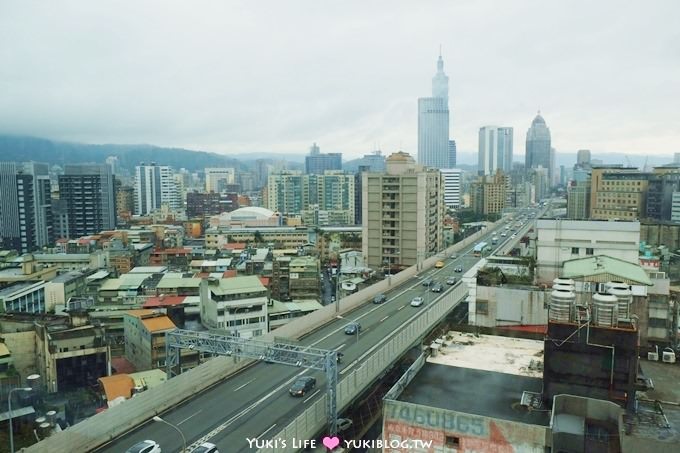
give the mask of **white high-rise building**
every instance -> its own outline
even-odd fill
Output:
[[[451,168],[447,169],[441,169],[442,178],[444,187],[444,202],[447,207],[452,208],[460,208],[462,201],[462,175],[463,171],[460,169]]]
[[[221,192],[221,186],[224,184],[235,184],[235,168],[205,168],[206,192]]]
[[[512,170],[513,148],[513,127],[483,126],[479,131],[478,166],[478,174],[486,176],[495,174],[497,170],[501,169],[504,173],[508,173]]]
[[[146,215],[160,208],[162,204],[167,204],[170,209],[177,210],[181,209],[182,205],[181,195],[176,182],[172,168],[168,166],[160,166],[153,163],[150,165],[144,165],[136,166],[135,175],[134,191],[135,201],[135,214],[140,215]]]
[[[440,54],[437,64],[437,71],[432,81],[432,97],[418,98],[418,164],[434,168],[450,168],[449,135],[448,81],[448,77],[443,70],[443,60]]]

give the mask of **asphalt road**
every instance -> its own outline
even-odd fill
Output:
[[[163,419],[177,426],[185,436],[189,445],[199,441],[208,441],[216,444],[221,452],[249,451],[248,439],[266,439],[278,432],[316,399],[325,397],[325,378],[321,372],[259,362],[234,376],[214,386],[162,415]],[[420,279],[413,279],[387,292],[387,302],[379,305],[368,303],[332,322],[300,341],[300,344],[326,349],[334,349],[344,352],[343,362],[339,367],[339,379],[363,359],[369,349],[392,332],[404,325],[420,308],[410,307],[410,300],[417,295],[425,298],[425,305],[438,296],[421,284],[421,279],[429,276],[444,286],[444,292],[452,288],[444,283],[449,276],[456,276],[460,285],[460,277],[480,259],[470,254],[473,245],[454,259],[442,258],[446,266],[441,269],[431,269],[419,275]],[[178,431],[161,422],[150,421],[98,450],[104,452],[119,453],[140,440],[152,439],[160,444],[163,452],[179,452],[182,448],[182,440]],[[304,375],[316,376],[317,387],[303,397],[296,398],[289,396],[288,389],[297,377]],[[359,337],[344,334],[344,327],[351,322],[359,322],[362,327]],[[491,230],[480,241],[490,242]],[[464,269],[460,274],[453,271],[458,265]],[[506,242],[502,241],[497,248]]]

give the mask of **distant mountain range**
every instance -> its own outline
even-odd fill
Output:
[[[175,168],[185,168],[190,171],[198,171],[208,167],[232,167],[240,169],[245,168],[244,164],[239,160],[219,154],[178,148],[167,148],[148,145],[119,145],[107,144],[99,145],[78,143],[60,142],[41,138],[22,136],[0,135],[0,160],[7,161],[35,161],[61,165],[75,163],[103,163],[108,156],[118,156],[119,165],[130,170],[141,162],[156,162],[163,165],[169,165]]]
[[[142,144],[137,145],[93,144],[76,143],[55,141],[43,138],[0,134],[0,161],[36,161],[59,165],[74,163],[104,162],[108,156],[117,156],[120,166],[131,171],[141,162],[155,162],[178,169],[185,168],[190,171],[201,171],[207,167],[232,167],[242,170],[252,168],[255,160],[264,159],[273,162],[285,161],[289,163],[288,168],[295,169],[301,168],[304,161],[305,154],[262,152],[229,155],[178,148],[171,148]],[[672,156],[617,153],[606,153],[592,152],[592,159],[600,159],[606,164],[613,164],[617,163],[639,167],[664,165],[673,161]],[[467,170],[474,170],[477,163],[477,152],[459,151],[458,156],[458,166]],[[571,153],[557,152],[556,157],[556,166],[564,165],[571,168],[576,163],[576,152]],[[350,167],[356,159],[343,161],[343,165]],[[515,155],[515,161],[523,162],[524,155]]]

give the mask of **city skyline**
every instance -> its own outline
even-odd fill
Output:
[[[343,152],[349,160],[381,147],[386,152],[401,149],[414,153],[417,148],[417,98],[428,95],[427,84],[440,44],[450,79],[450,103],[455,120],[454,135],[459,151],[476,150],[477,130],[485,124],[505,124],[522,132],[539,108],[549,120],[558,153],[585,148],[600,152],[673,154],[680,132],[673,119],[678,117],[678,85],[677,32],[670,21],[680,12],[677,2],[655,1],[652,6],[624,5],[610,1],[547,6],[532,0],[509,5],[487,2],[425,3],[416,13],[408,3],[396,3],[387,15],[379,5],[354,4],[310,9],[308,3],[254,5],[242,3],[214,4],[201,8],[176,4],[160,10],[152,5],[70,2],[62,6],[31,7],[30,2],[5,2],[0,20],[0,51],[6,63],[0,70],[5,95],[0,102],[0,132],[48,137],[52,139],[93,143],[147,143],[235,154],[257,151],[304,152],[314,140],[330,152]],[[530,34],[516,24],[529,18],[533,25]],[[154,27],[148,28],[146,18],[154,16]],[[503,71],[492,70],[502,63]]]

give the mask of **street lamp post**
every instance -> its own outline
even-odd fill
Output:
[[[12,416],[11,396],[14,391],[20,391],[29,392],[33,390],[31,387],[20,387],[9,390],[8,399],[9,423],[9,427],[10,449],[10,453],[14,453],[13,431]]]
[[[176,430],[180,435],[182,439],[183,443],[183,448],[181,452],[182,453],[186,452],[187,448],[187,444],[186,439],[183,433],[178,426],[175,425],[165,420],[159,416],[154,416],[153,419],[154,421],[164,423]]]
[[[339,312],[340,292],[341,286],[341,267],[340,262],[337,267],[336,276],[336,280],[335,285],[336,283],[335,298],[335,308],[336,316]]]

